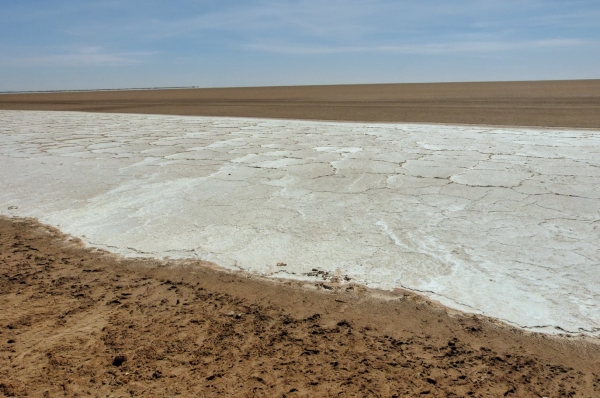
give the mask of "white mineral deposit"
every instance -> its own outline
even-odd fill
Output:
[[[34,217],[82,239],[88,244],[128,256],[206,259],[223,267],[271,276],[306,279],[324,275],[384,289],[404,288],[423,293],[451,307],[495,317],[530,330],[600,335],[600,132],[584,130],[402,124],[372,124],[229,118],[47,112],[0,111],[0,213],[9,216]]]

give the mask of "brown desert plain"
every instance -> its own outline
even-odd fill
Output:
[[[600,345],[596,339],[579,336],[553,336],[524,332],[490,318],[453,311],[408,291],[381,292],[351,284],[315,283],[265,279],[242,273],[226,272],[206,262],[123,259],[110,253],[84,247],[81,242],[35,220],[0,218],[0,396],[142,396],[323,397],[334,396],[403,397],[600,397]],[[51,110],[392,122],[422,122],[583,128],[600,129],[600,80],[574,81],[411,84],[74,92],[0,95],[0,109]]]

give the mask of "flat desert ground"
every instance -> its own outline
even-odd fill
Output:
[[[122,113],[249,117],[375,122],[408,122],[557,127],[600,128],[600,80],[581,80],[576,81],[507,82],[355,85],[244,88],[157,90],[15,94],[0,95],[0,109],[13,110],[53,110]]]
[[[33,219],[1,218],[0,223],[0,394],[7,396],[311,396],[556,397],[593,397],[600,396],[600,346],[595,338],[541,334],[523,331],[491,318],[454,311],[420,295],[398,289],[391,292],[367,289],[359,284],[264,279],[246,273],[225,271],[203,261],[169,261],[128,259],[100,250],[88,248],[81,242]],[[336,86],[18,94],[0,94],[0,110],[43,110],[381,122],[409,122],[600,129],[600,81],[577,81]]]

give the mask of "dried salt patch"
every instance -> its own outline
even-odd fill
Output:
[[[129,256],[205,259],[229,268],[268,275],[325,282],[350,280],[383,289],[406,288],[421,292],[454,308],[489,315],[535,331],[600,334],[600,228],[599,132],[458,126],[313,122],[308,121],[44,112],[0,111],[0,170],[11,170],[0,174],[0,215],[35,217],[83,239],[89,244]]]
[[[343,153],[356,153],[362,151],[362,148],[352,147],[347,148],[327,147],[315,147],[314,150],[321,152]]]
[[[504,187],[509,188],[519,186],[527,177],[531,177],[532,173],[528,173],[511,170],[501,170],[471,169],[461,173],[450,177],[452,181],[464,185],[486,187]]]

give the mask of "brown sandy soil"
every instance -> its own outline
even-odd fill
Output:
[[[424,122],[559,127],[600,128],[600,79],[572,81],[501,82],[461,83],[359,85],[203,89],[124,91],[24,94],[0,94],[0,109],[27,110],[55,110],[219,116],[226,116],[394,122]]]
[[[371,396],[375,397],[414,396],[449,397],[596,397],[600,396],[600,346],[577,338],[558,338],[524,333],[485,318],[458,314],[407,292],[386,293],[369,292],[359,286],[264,280],[243,274],[218,271],[197,263],[161,263],[149,260],[123,260],[111,254],[84,248],[82,244],[34,221],[0,218],[0,396],[205,396],[260,397]]]

